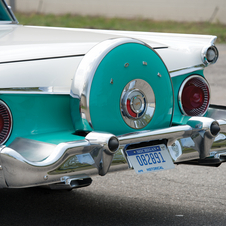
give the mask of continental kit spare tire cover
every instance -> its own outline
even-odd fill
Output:
[[[79,99],[80,103],[80,112],[82,117],[90,126],[94,131],[103,131],[112,133],[118,135],[141,130],[151,130],[168,127],[171,123],[173,112],[173,91],[171,79],[164,63],[156,51],[146,44],[138,40],[129,38],[118,38],[104,41],[92,48],[83,58],[77,70],[72,83],[71,92],[72,99]],[[77,116],[72,114],[72,118]],[[75,124],[75,130],[77,125]]]

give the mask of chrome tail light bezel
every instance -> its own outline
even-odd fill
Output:
[[[183,114],[187,116],[203,116],[207,112],[210,102],[211,93],[210,91],[210,87],[206,79],[200,75],[193,75],[186,78],[181,85],[180,89],[179,90],[178,97],[178,101],[180,109]],[[207,98],[208,98],[208,100],[205,104],[205,106],[200,107],[195,110],[193,114],[189,114],[186,110],[183,105],[182,94],[183,96],[183,91],[187,83],[193,79],[197,79],[201,81],[206,87],[206,92],[208,92],[208,97],[204,97]]]
[[[208,65],[216,63],[218,59],[219,55],[219,53],[217,47],[214,45],[210,45],[206,46],[202,49],[201,56],[203,62],[205,66],[209,66]],[[209,59],[208,55],[208,51],[209,52],[212,51],[213,51],[215,55],[213,58],[214,59]]]
[[[1,131],[0,129],[0,145],[3,145],[8,140],[10,136],[12,131],[12,127],[13,123],[12,114],[9,107],[8,106],[4,101],[0,100],[0,116],[2,116],[3,123],[3,127]]]

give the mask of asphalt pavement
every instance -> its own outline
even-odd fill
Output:
[[[123,225],[219,225],[226,225],[226,163],[217,168],[182,165],[177,166],[172,170],[156,173],[152,173],[139,176],[132,170],[108,174],[103,177],[97,176],[93,178],[93,182],[91,186],[85,188],[69,191],[54,191],[36,188],[20,189],[8,189],[0,190],[0,225],[65,225],[104,225],[108,226]],[[212,92],[212,97],[211,102],[217,104],[226,104],[224,91],[226,83],[225,73],[226,69],[226,45],[218,45],[220,53],[219,61],[215,64],[206,69],[206,76],[210,83]]]

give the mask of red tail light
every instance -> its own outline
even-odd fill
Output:
[[[179,93],[179,101],[180,107],[182,111],[185,115],[192,116],[201,116],[205,114],[208,108],[210,99],[210,91],[209,86],[206,80],[202,77],[198,75],[194,75],[186,79],[182,84]]]
[[[0,144],[4,144],[6,142],[10,135],[12,127],[12,116],[10,111],[8,107],[4,102],[0,100]]]

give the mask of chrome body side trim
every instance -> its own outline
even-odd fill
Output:
[[[71,91],[70,92],[70,87],[61,87],[53,86],[50,86],[46,87],[12,87],[0,88],[0,94],[49,94],[54,95],[52,94],[66,95],[70,95],[74,98],[80,99],[81,97],[80,98],[79,94],[76,94]],[[197,65],[199,66],[195,67],[181,69],[174,71],[169,72],[171,77],[174,77],[189,73],[194,72],[198,70],[203,70],[204,68],[204,66]]]
[[[81,99],[80,92],[74,93],[72,91],[71,92],[69,87],[62,87],[50,86],[48,87],[14,87],[0,88],[0,94],[56,94],[69,95],[73,97],[74,98]],[[182,68],[174,71],[170,71],[169,73],[171,77],[174,77],[190,73],[194,72],[198,70],[202,70],[205,68],[204,65],[197,65],[197,66],[185,68]],[[86,85],[89,86],[89,84]]]
[[[182,68],[177,70],[171,71],[169,72],[171,77],[174,77],[190,73],[194,72],[198,70],[202,70],[206,67],[203,65],[197,65],[195,66],[186,68]]]
[[[24,87],[0,88],[0,94],[54,94],[69,95],[70,93],[68,87],[55,87],[51,86],[49,87]]]

